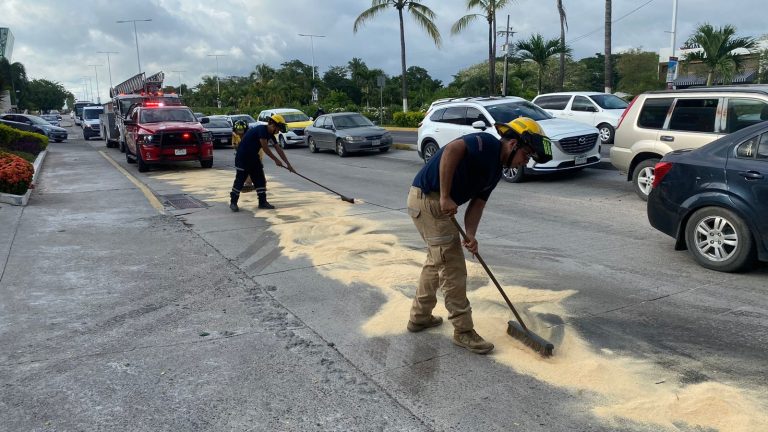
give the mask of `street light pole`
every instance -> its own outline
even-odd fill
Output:
[[[84,87],[86,91],[86,96],[88,101],[92,101],[92,95],[93,97],[92,90],[92,83],[91,85],[91,89],[89,92],[89,83],[91,82],[91,78],[88,76],[83,76]]]
[[[115,23],[127,23],[132,22],[134,27],[135,39],[137,55],[137,59],[138,71],[140,74],[142,71],[140,61],[139,49],[137,33],[136,22],[149,22],[153,19],[136,19],[132,20],[119,20]]]
[[[97,103],[100,104],[100,93],[98,77],[97,67],[102,65],[94,65],[87,65],[94,68],[95,76],[97,87],[96,95]]]
[[[181,89],[182,80],[181,79],[181,73],[186,72],[185,70],[175,70],[170,72],[178,73],[179,81],[178,92],[180,97],[182,96]]]
[[[315,63],[314,48],[314,44],[313,42],[315,37],[319,38],[323,38],[327,36],[324,35],[306,34],[297,34],[300,36],[305,37],[309,37],[311,42],[312,64],[312,81],[314,86],[315,74]]]
[[[216,68],[217,90],[217,104],[218,108],[221,108],[220,89],[219,68],[219,57],[224,57],[227,55],[223,54],[207,54],[207,56],[212,57],[216,57]]]
[[[111,71],[110,54],[117,54],[120,52],[103,51],[99,51],[96,53],[102,53],[107,55],[108,65],[109,76],[109,80],[110,90],[112,89],[112,80]]]

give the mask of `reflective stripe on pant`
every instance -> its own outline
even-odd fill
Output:
[[[424,323],[428,321],[436,302],[436,293],[438,288],[442,289],[449,314],[448,318],[458,332],[473,330],[470,304],[466,295],[466,285],[467,275],[465,259],[459,233],[449,218],[440,211],[439,197],[437,193],[426,195],[418,188],[411,187],[407,202],[408,212],[427,246],[427,257],[421,272],[419,283],[410,313],[410,320],[415,323]]]

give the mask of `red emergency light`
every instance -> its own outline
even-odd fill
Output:
[[[190,138],[191,137],[190,133],[183,133],[182,136],[182,138],[186,140]]]

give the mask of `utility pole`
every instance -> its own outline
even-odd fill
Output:
[[[100,104],[100,94],[99,83],[98,78],[97,67],[102,65],[94,65],[87,65],[94,68],[95,76],[97,87],[96,95],[97,103]]]
[[[112,88],[112,86],[111,65],[110,58],[110,54],[119,54],[119,52],[103,51],[99,51],[96,53],[102,53],[107,55],[108,64],[109,78],[110,92]],[[110,97],[112,96],[110,93]]]
[[[677,22],[678,0],[673,0],[672,24],[671,35],[671,55],[668,64],[668,75],[667,73],[668,88],[674,88],[674,82],[678,74],[678,59],[676,55],[676,28]]]
[[[221,108],[220,90],[219,69],[219,57],[224,57],[227,55],[223,54],[207,54],[207,56],[216,58],[216,68],[217,90],[217,108]]]
[[[502,91],[502,96],[507,96],[507,80],[508,70],[509,44],[509,39],[510,35],[514,35],[516,32],[510,30],[509,23],[510,25],[510,16],[508,13],[507,20],[506,30],[504,30],[497,33],[505,35],[504,54],[503,80]]]
[[[185,70],[175,70],[170,72],[178,73],[179,81],[178,92],[180,97],[182,96],[181,87],[182,82],[181,77],[181,73],[186,72]]]
[[[132,22],[134,27],[135,40],[136,46],[137,57],[138,73],[142,73],[140,62],[139,48],[138,41],[137,33],[136,22],[149,22],[153,19],[136,19],[132,20],[119,20],[115,23],[127,23]]]

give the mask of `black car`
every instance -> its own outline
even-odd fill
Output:
[[[204,128],[209,131],[212,135],[214,147],[225,146],[230,147],[232,144],[232,133],[233,135],[232,125],[226,116],[210,116],[206,117],[202,117],[200,121]]]
[[[680,150],[667,154],[655,167],[655,176],[647,207],[648,218],[653,227],[675,238],[677,251],[687,248],[698,263],[704,267],[718,271],[731,272],[749,269],[755,260],[768,261],[768,122],[763,122],[723,137],[696,150]]]

